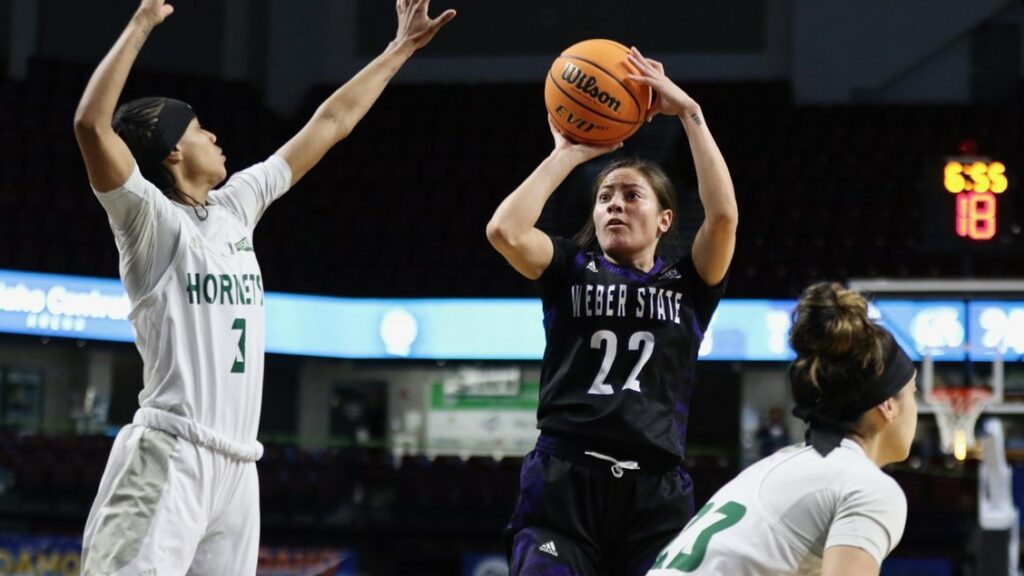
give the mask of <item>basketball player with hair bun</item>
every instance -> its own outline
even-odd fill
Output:
[[[537,282],[542,298],[547,344],[542,364],[538,427],[542,431],[535,449],[523,461],[519,500],[505,533],[512,575],[600,575],[633,576],[646,573],[660,550],[681,530],[693,512],[692,482],[681,465],[698,348],[722,294],[733,251],[738,217],[731,177],[696,101],[665,76],[662,66],[633,49],[629,58],[638,73],[630,78],[655,90],[659,96],[648,117],[663,113],[681,119],[694,160],[705,218],[693,242],[692,253],[676,261],[666,262],[654,254],[660,239],[671,230],[676,211],[672,182],[657,165],[631,158],[610,163],[595,181],[592,217],[575,241],[546,235],[535,226],[546,200],[576,166],[622,146],[599,147],[570,143],[550,120],[555,149],[497,209],[486,229],[489,241],[521,275]]]
[[[144,367],[143,387],[133,423],[123,428],[116,439],[84,532],[82,575],[251,575],[256,573],[260,523],[258,482],[255,464],[263,452],[256,435],[261,409],[264,348],[264,286],[252,243],[254,228],[268,206],[296,184],[335,144],[349,135],[406,60],[427,43],[456,14],[450,9],[434,20],[427,15],[429,0],[397,0],[398,30],[395,38],[382,53],[324,101],[304,127],[268,159],[226,179],[225,158],[214,134],[203,128],[189,104],[169,98],[157,97],[131,101],[114,111],[132,65],[149,34],[174,12],[164,0],[143,0],[120,37],[93,74],[78,105],[74,128],[92,188],[108,216],[120,255],[120,274],[133,307],[130,316]]]
[[[908,505],[900,486],[879,467],[907,459],[917,425],[916,382],[914,365],[889,332],[868,318],[868,305],[862,296],[837,284],[821,283],[806,288],[794,312],[790,342],[797,355],[788,372],[795,405],[794,414],[809,423],[806,442],[785,448],[751,466],[718,491],[674,541],[661,552],[649,576],[762,575],[878,576],[882,561],[902,539]]]

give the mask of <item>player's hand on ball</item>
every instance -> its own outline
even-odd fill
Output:
[[[139,7],[136,12],[136,17],[141,19],[151,26],[156,26],[162,23],[174,10],[173,6],[167,3],[163,0],[142,0]]]
[[[409,44],[415,50],[427,45],[441,28],[455,17],[456,11],[450,8],[436,18],[431,19],[428,14],[430,0],[397,0],[396,9],[398,16],[398,30],[395,41],[399,44]]]
[[[576,163],[581,164],[592,159],[616,150],[622,147],[623,143],[621,142],[605,146],[599,146],[572,143],[559,129],[550,115],[548,115],[548,122],[551,130],[555,145],[555,151],[562,152],[570,155]]]
[[[699,105],[690,96],[665,75],[663,64],[655,60],[644,57],[637,48],[633,47],[628,58],[629,62],[637,69],[638,73],[627,77],[631,80],[649,86],[656,92],[657,96],[654,103],[648,111],[647,122],[658,114],[677,116],[689,115],[699,111]]]

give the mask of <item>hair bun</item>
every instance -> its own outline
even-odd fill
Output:
[[[837,283],[817,283],[805,289],[793,314],[790,343],[797,356],[789,371],[791,390],[798,407],[811,408],[822,402],[843,407],[858,398],[865,383],[878,376],[884,368],[885,350],[893,345],[888,332],[873,322],[868,316],[868,302],[862,295]]]
[[[799,357],[829,357],[846,356],[871,357],[878,348],[878,338],[880,330],[868,316],[868,303],[862,295],[839,284],[822,282],[812,285],[805,290],[793,315],[793,323],[790,336],[790,344]]]

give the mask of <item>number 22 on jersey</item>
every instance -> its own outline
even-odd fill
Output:
[[[653,569],[665,569],[691,572],[697,569],[703,561],[712,538],[717,534],[735,525],[742,519],[746,512],[746,507],[736,501],[728,501],[717,509],[709,513],[714,506],[714,502],[708,502],[687,525],[682,532],[656,559]]]
[[[618,350],[618,339],[614,332],[607,330],[599,330],[593,334],[590,343],[592,349],[604,349],[604,356],[599,370],[588,392],[590,394],[609,395],[614,393],[614,388],[604,381],[613,366]],[[650,359],[654,351],[655,339],[651,332],[640,331],[632,334],[628,341],[628,349],[632,351],[640,350],[640,356],[629,375],[623,388],[641,392],[639,376],[644,366]]]

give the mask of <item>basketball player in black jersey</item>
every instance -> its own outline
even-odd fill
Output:
[[[680,531],[693,514],[692,483],[681,466],[690,396],[700,342],[720,299],[734,248],[738,216],[731,178],[697,103],[665,76],[661,63],[643,57],[634,47],[629,58],[638,73],[630,78],[653,88],[659,96],[649,115],[676,115],[683,124],[693,156],[705,218],[693,242],[691,254],[669,263],[654,255],[660,238],[672,228],[676,197],[670,181],[658,166],[632,158],[611,163],[596,179],[592,219],[574,241],[549,236],[535,227],[545,201],[576,166],[621,146],[597,147],[572,144],[552,125],[555,149],[498,208],[487,227],[488,239],[518,272],[537,282],[542,296],[547,343],[541,371],[538,444],[522,464],[520,497],[506,533],[512,575],[589,575],[630,576],[646,573],[659,551]]]

